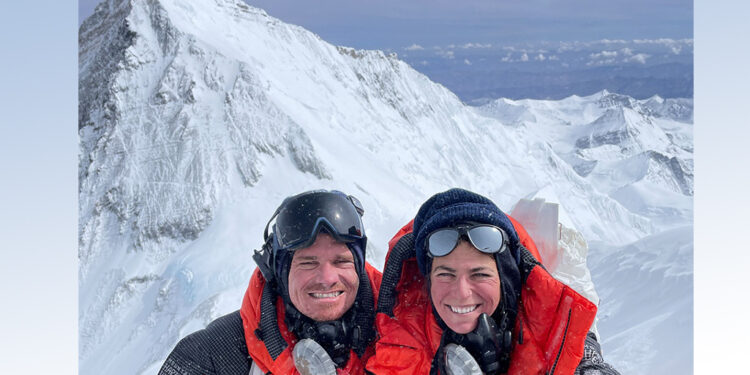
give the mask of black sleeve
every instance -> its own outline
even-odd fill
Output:
[[[157,375],[215,375],[213,364],[209,354],[204,350],[204,346],[200,344],[202,331],[198,331],[182,339],[166,359]]]
[[[620,375],[620,373],[610,365],[604,362],[601,352],[600,344],[597,342],[595,334],[592,332],[588,332],[584,345],[584,355],[575,372],[575,375]]]
[[[241,317],[238,310],[217,319],[211,323],[204,329],[191,334],[182,339],[166,359],[158,375],[221,375],[248,374],[252,362],[248,354]]]

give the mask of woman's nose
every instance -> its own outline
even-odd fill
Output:
[[[459,277],[457,281],[456,290],[456,292],[460,297],[465,298],[470,297],[472,294],[471,282],[465,277]]]

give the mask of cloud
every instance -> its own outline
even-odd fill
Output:
[[[453,59],[455,58],[454,53],[454,51],[449,51],[439,50],[435,53],[439,56],[448,59]]]
[[[677,42],[676,40],[668,38],[661,38],[659,39],[639,39],[633,40],[634,43],[639,44],[673,44]]]
[[[523,62],[527,62],[531,60],[527,52],[523,52],[523,54],[518,58],[513,58],[512,54],[510,53],[500,59],[501,62],[510,63]],[[535,56],[533,56],[533,60],[540,61],[544,61],[550,58],[541,53],[540,53]],[[557,57],[554,58],[557,59]]]
[[[671,46],[671,50],[673,54],[678,55],[679,55],[682,49],[682,47],[680,46]]]
[[[410,46],[404,48],[404,50],[411,51],[417,50],[421,50],[425,49],[421,46],[415,43]]]
[[[593,53],[588,56],[592,59],[610,59],[618,56],[618,52],[616,51],[603,51],[598,53]]]
[[[637,62],[645,65],[647,57],[651,57],[649,55],[641,53],[634,55],[626,59],[625,58],[625,62]]]
[[[617,40],[613,40],[603,39],[598,42],[605,44],[623,44],[627,43],[627,41],[619,39]]]
[[[620,50],[624,56],[631,56],[633,53],[632,49],[626,47]]]
[[[464,63],[467,65],[472,65],[471,61],[467,59],[464,59]]]
[[[429,65],[429,62],[425,60],[423,60],[419,62],[420,65],[425,66]]]
[[[477,48],[491,48],[492,46],[492,44],[488,43],[487,44],[475,43],[467,43],[460,47],[464,49]]]
[[[610,59],[598,60],[594,60],[590,61],[585,65],[590,66],[599,66],[613,64],[615,63],[615,59],[613,58],[608,58]]]

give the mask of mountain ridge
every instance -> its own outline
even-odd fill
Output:
[[[265,221],[283,197],[312,188],[335,188],[356,194],[367,208],[368,260],[381,267],[388,237],[413,216],[419,204],[432,194],[453,186],[462,186],[489,196],[508,212],[517,199],[544,190],[553,191],[570,211],[572,224],[590,240],[623,245],[655,232],[651,218],[634,212],[581,177],[548,140],[531,131],[527,123],[517,126],[487,117],[464,105],[446,87],[433,83],[393,55],[333,46],[300,27],[288,25],[238,1],[109,0],[80,26],[79,132],[81,152],[79,170],[79,315],[81,372],[156,373],[156,367],[179,338],[236,307],[253,267],[248,250],[257,247]]]

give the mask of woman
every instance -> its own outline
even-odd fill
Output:
[[[462,189],[452,189],[435,195],[423,204],[413,222],[408,224],[391,240],[379,296],[376,324],[380,337],[375,349],[376,354],[367,362],[367,370],[377,374],[479,373],[496,374],[572,374],[594,369],[603,374],[618,374],[610,366],[603,364],[593,336],[586,337],[596,312],[596,306],[570,288],[554,279],[540,264],[536,247],[521,226],[501,211],[487,198]],[[584,345],[587,341],[586,354],[584,358]]]

